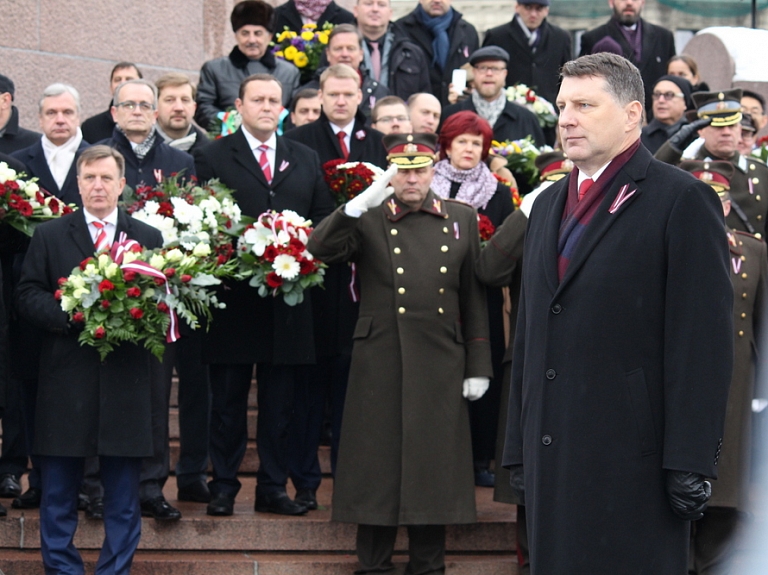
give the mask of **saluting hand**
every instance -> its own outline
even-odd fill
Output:
[[[383,175],[365,190],[346,204],[344,212],[351,217],[359,217],[364,213],[370,209],[378,206],[394,191],[388,185],[398,168],[396,164],[392,164]]]

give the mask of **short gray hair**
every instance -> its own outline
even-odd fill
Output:
[[[564,64],[561,70],[562,78],[573,77],[602,77],[605,81],[607,91],[619,105],[624,106],[633,101],[639,101],[644,108],[645,94],[643,80],[637,67],[624,57],[605,52],[580,57]]]
[[[151,82],[147,80],[143,79],[132,79],[121,83],[117,86],[114,92],[113,99],[113,106],[117,106],[118,102],[119,94],[122,88],[127,85],[134,84],[143,85],[149,87],[153,94],[154,99],[153,103],[153,107],[156,108],[158,100],[158,94],[157,87]]]
[[[81,111],[80,96],[78,91],[73,86],[62,83],[55,83],[46,87],[39,102],[39,113],[42,113],[44,100],[50,97],[55,97],[68,92],[73,98],[75,102],[78,115],[80,115]]]

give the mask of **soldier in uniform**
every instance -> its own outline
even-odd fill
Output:
[[[764,239],[768,212],[768,166],[754,158],[742,156],[737,150],[741,134],[741,88],[719,92],[696,92],[692,96],[697,111],[688,118],[692,123],[684,127],[656,152],[655,157],[667,163],[676,165],[684,158],[700,160],[726,160],[733,164],[734,170],[730,183],[731,210],[725,221],[730,229],[748,232]],[[689,157],[686,148],[698,135],[703,139],[703,145]]]
[[[394,569],[391,559],[398,525],[409,527],[409,563],[406,573],[444,573],[445,525],[476,521],[473,468],[467,401],[480,398],[487,390],[492,373],[485,290],[475,275],[475,262],[480,251],[476,210],[466,204],[437,197],[430,189],[437,138],[434,134],[391,134],[383,137],[392,165],[386,176],[323,221],[311,235],[307,249],[326,263],[356,261],[362,288],[342,430],[333,501],[333,520],[358,524],[357,553],[361,566],[357,573],[385,572]],[[385,186],[391,176],[394,194]]]
[[[731,270],[730,274],[734,293],[734,368],[729,393],[722,450],[718,468],[718,479],[712,481],[712,496],[702,519],[693,523],[689,572],[698,575],[720,574],[733,553],[736,530],[743,526],[746,515],[751,456],[750,447],[752,420],[751,403],[754,395],[756,358],[754,350],[759,349],[758,334],[760,327],[768,277],[768,252],[765,242],[748,233],[726,228],[730,250]],[[679,166],[713,187],[721,199],[726,218],[730,212],[729,181],[735,171],[731,162],[719,161],[706,162],[696,161],[683,161]]]

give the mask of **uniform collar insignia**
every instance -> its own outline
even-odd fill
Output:
[[[398,206],[396,201],[393,197],[386,204],[390,211],[391,211],[392,215],[397,215],[400,210],[399,206]]]

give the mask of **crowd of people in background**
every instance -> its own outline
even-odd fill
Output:
[[[241,484],[237,477],[248,443],[247,416],[249,391],[255,376],[258,400],[257,445],[259,460],[254,511],[299,516],[318,508],[317,492],[322,480],[317,448],[329,440],[333,473],[340,469],[334,496],[335,518],[361,524],[357,542],[364,573],[389,570],[394,534],[373,527],[409,525],[414,573],[443,573],[444,533],[419,526],[474,521],[474,503],[464,497],[466,485],[494,488],[496,500],[518,505],[517,538],[521,573],[529,573],[526,517],[516,454],[503,456],[513,472],[501,468],[507,425],[513,355],[514,343],[525,231],[535,198],[574,169],[557,127],[542,127],[534,112],[508,99],[505,88],[523,83],[561,111],[571,104],[560,97],[563,67],[576,58],[570,33],[548,21],[550,0],[518,0],[510,21],[480,34],[447,0],[414,0],[414,10],[395,22],[390,0],[358,0],[351,13],[330,0],[289,0],[276,8],[259,0],[237,2],[230,16],[235,44],[228,55],[203,63],[198,82],[174,71],[149,82],[135,63],[117,62],[108,80],[112,99],[106,111],[83,119],[79,92],[63,78],[45,88],[39,99],[39,133],[20,126],[13,80],[0,74],[0,162],[37,179],[41,188],[87,212],[80,233],[99,239],[91,217],[102,218],[110,240],[129,225],[117,203],[122,187],[154,186],[167,177],[218,179],[232,190],[243,214],[254,217],[268,210],[292,210],[318,224],[329,218],[314,248],[329,259],[324,286],[294,308],[256,295],[246,281],[229,282],[208,333],[189,330],[166,350],[162,365],[127,356],[107,368],[86,358],[66,371],[52,364],[51,343],[76,336],[71,325],[44,316],[33,307],[46,292],[43,270],[55,245],[61,261],[75,261],[65,225],[28,240],[8,229],[0,229],[4,308],[3,359],[7,369],[0,474],[0,497],[10,498],[13,509],[40,508],[45,572],[64,573],[66,565],[83,565],[72,543],[78,509],[107,525],[107,540],[96,573],[128,573],[140,532],[140,516],[176,522],[182,514],[162,493],[170,472],[168,422],[172,378],[178,376],[180,452],[175,471],[178,500],[202,503],[210,516],[231,516]],[[720,467],[711,506],[693,526],[692,573],[709,574],[730,554],[735,531],[743,523],[750,437],[748,404],[754,396],[754,353],[768,269],[764,239],[768,217],[768,167],[750,155],[768,118],[764,96],[745,90],[709,91],[693,58],[676,54],[672,32],[641,17],[644,0],[607,0],[614,13],[606,23],[581,35],[580,56],[605,53],[621,56],[639,70],[644,91],[636,122],[642,145],[661,162],[681,166],[704,182],[726,178],[722,198],[733,265],[736,357],[727,417]],[[463,311],[484,316],[471,335],[489,341],[464,381],[464,406],[449,407],[461,425],[465,408],[469,434],[439,437],[418,426],[373,444],[361,438],[365,423],[387,430],[404,409],[416,421],[429,409],[429,397],[389,397],[379,405],[381,421],[369,421],[370,400],[351,383],[376,375],[392,394],[402,382],[361,363],[352,350],[373,349],[402,359],[402,381],[436,378],[419,371],[418,361],[431,365],[429,337],[387,342],[373,340],[380,327],[365,322],[371,305],[392,306],[382,292],[358,300],[356,282],[376,281],[369,254],[354,249],[394,250],[449,252],[448,244],[412,228],[391,228],[390,246],[365,237],[342,257],[321,242],[349,218],[373,224],[373,203],[336,211],[323,176],[323,165],[332,160],[367,162],[385,170],[402,149],[416,159],[435,156],[434,175],[425,180],[417,168],[393,179],[399,205],[390,210],[409,209],[399,191],[426,185],[434,216],[468,218],[451,200],[466,204],[489,219],[499,236],[484,250],[445,264],[451,270],[477,257],[477,280],[460,276],[459,296],[473,303]],[[122,379],[121,361],[143,365],[133,440],[109,441],[120,418],[92,396],[111,378]],[[305,24],[332,25],[320,65],[306,82],[294,64],[275,55],[270,44],[283,29],[300,30]],[[445,497],[432,497],[419,462],[444,465],[425,442],[419,449],[397,451],[422,432],[435,442],[455,441],[457,476],[439,485],[460,508],[448,514]],[[525,139],[555,148],[538,156],[539,183],[516,182],[503,161],[495,163],[490,143]],[[233,107],[243,123],[232,135],[212,140],[207,132]],[[58,397],[55,384],[86,372],[93,381],[69,397]],[[87,396],[91,411],[76,432],[70,428],[72,402]],[[409,289],[411,268],[427,261],[403,259],[401,296]],[[387,485],[381,498],[356,492],[377,479]],[[141,225],[133,231],[151,245],[160,239]],[[466,89],[453,87],[456,69],[468,73]],[[436,274],[435,308],[448,287]],[[84,173],[100,180],[96,192],[85,188]],[[416,481],[415,488],[401,486],[401,472]],[[401,316],[423,302],[399,306]],[[297,493],[292,499],[285,488],[290,479]],[[511,187],[524,194],[516,207]],[[392,486],[375,474],[392,474]],[[574,71],[571,84],[589,72]]]

